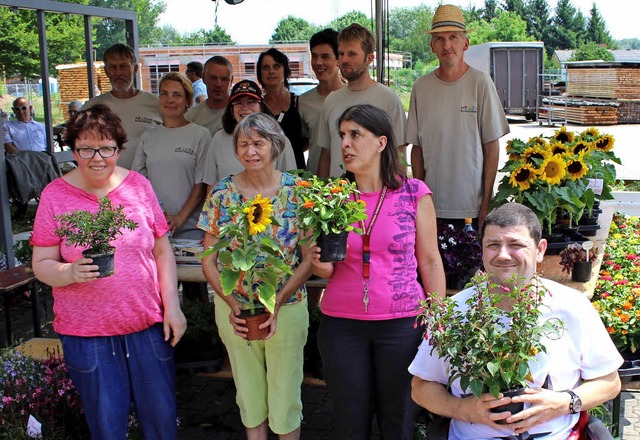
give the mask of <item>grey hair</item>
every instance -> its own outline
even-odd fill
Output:
[[[255,133],[271,142],[272,148],[271,160],[275,160],[284,150],[286,142],[286,137],[279,124],[273,117],[266,114],[258,112],[247,116],[236,126],[233,135],[234,148],[237,154],[237,143],[239,136],[249,137]]]
[[[68,105],[68,108],[77,108],[78,110],[83,106],[83,102],[79,100],[73,100],[75,101],[71,101]]]

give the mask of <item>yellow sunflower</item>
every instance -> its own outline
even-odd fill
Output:
[[[532,181],[536,179],[536,173],[534,167],[530,164],[525,164],[518,168],[517,168],[511,173],[509,181],[513,187],[518,187],[519,190],[522,191],[529,189]]]
[[[566,130],[566,126],[564,126],[559,130],[557,130],[552,138],[560,142],[565,143],[569,143],[573,142],[574,136],[573,132],[569,131]]]
[[[589,151],[591,148],[593,144],[590,142],[583,140],[579,140],[572,146],[570,151],[575,155],[584,154],[584,153]]]
[[[590,127],[582,132],[580,135],[580,137],[584,139],[586,136],[590,136],[591,138],[595,138],[599,137],[599,131],[598,129],[594,127]]]
[[[272,223],[271,216],[273,210],[273,206],[267,198],[263,198],[261,194],[257,194],[255,198],[251,202],[249,206],[244,208],[243,212],[247,214],[247,219],[249,227],[249,232],[251,235],[255,235],[266,230],[266,226]]]
[[[606,134],[599,138],[594,141],[594,145],[597,150],[602,151],[609,151],[613,149],[614,143],[614,139],[612,135]]]
[[[542,171],[539,176],[540,179],[550,184],[555,185],[560,183],[565,176],[567,171],[566,164],[562,158],[556,156],[552,156],[546,160],[540,168]]]
[[[583,155],[581,155],[576,159],[572,159],[568,160],[567,165],[567,172],[571,180],[576,180],[580,179],[585,176],[589,168],[583,160]]]
[[[537,166],[541,164],[550,157],[550,152],[538,144],[534,144],[534,146],[528,148],[523,152],[522,156],[523,162]]]
[[[555,142],[550,145],[550,151],[551,151],[553,155],[563,156],[565,154],[570,150],[567,146],[560,142]]]

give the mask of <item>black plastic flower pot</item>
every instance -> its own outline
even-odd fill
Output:
[[[327,234],[321,233],[317,240],[317,244],[320,248],[320,262],[332,262],[343,261],[346,257],[346,252],[348,232],[342,232],[338,234],[332,233]]]
[[[582,261],[580,262],[575,262],[572,269],[571,275],[572,281],[579,282],[585,282],[589,281],[591,277],[592,267],[592,262]]]
[[[524,410],[524,403],[522,402],[516,403],[512,402],[507,404],[490,409],[492,413],[500,413],[508,411],[513,415],[520,412]],[[518,396],[524,394],[525,387],[521,387],[511,390],[502,392],[504,397],[513,397]],[[508,423],[504,419],[496,421],[497,424],[506,424]]]
[[[114,274],[114,262],[115,248],[112,247],[109,252],[100,253],[96,253],[91,249],[86,250],[82,252],[83,256],[87,258],[91,258],[93,260],[92,264],[98,266],[99,278],[109,277]]]

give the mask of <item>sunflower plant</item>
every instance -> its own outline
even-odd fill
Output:
[[[497,193],[492,202],[493,207],[511,201],[515,201],[524,204],[532,209],[550,234],[559,213],[568,212],[570,224],[576,223],[586,210],[591,211],[596,198],[607,199],[612,198],[610,188],[615,182],[615,169],[613,163],[621,164],[619,160],[612,151],[614,140],[612,136],[599,133],[597,129],[590,128],[578,134],[568,131],[563,126],[549,138],[540,136],[529,139],[526,143],[518,139],[510,140],[507,144],[508,161],[500,171],[506,173],[499,184]],[[589,186],[589,177],[604,179],[603,193],[597,196]]]
[[[356,183],[342,178],[324,180],[316,176],[312,176],[308,179],[298,181],[295,191],[300,201],[296,211],[303,231],[312,231],[305,240],[317,241],[321,233],[327,234],[353,231],[362,234],[362,229],[352,224],[367,219],[366,203],[362,200],[355,197],[359,192],[356,188]]]
[[[227,214],[236,220],[225,224],[220,230],[220,238],[216,244],[208,248],[201,255],[201,259],[218,251],[218,262],[222,268],[220,272],[221,286],[224,294],[228,295],[235,291],[245,292],[248,297],[251,314],[256,314],[256,300],[264,306],[269,312],[274,313],[275,309],[276,288],[282,275],[292,275],[292,268],[284,262],[282,251],[279,244],[273,238],[263,234],[269,226],[280,226],[272,216],[273,206],[268,199],[259,194],[255,198],[240,205],[230,207]]]
[[[441,298],[436,295],[420,302],[418,323],[425,326],[425,338],[431,347],[431,352],[446,360],[449,365],[449,386],[459,379],[461,389],[478,397],[484,393],[490,393],[497,398],[500,393],[527,386],[532,380],[530,364],[539,352],[546,352],[544,338],[559,334],[564,328],[563,322],[557,318],[543,319],[543,299],[548,292],[537,275],[527,282],[516,274],[506,282],[512,288],[493,283],[489,274],[480,272],[472,278],[474,292],[470,295],[464,291],[452,297]],[[511,298],[513,305],[510,310],[505,310],[499,306],[505,298]],[[468,297],[463,303],[460,298]]]

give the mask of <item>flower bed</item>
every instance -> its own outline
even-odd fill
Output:
[[[637,353],[640,345],[640,218],[616,214],[613,218],[608,236],[598,281],[594,292],[593,303],[619,351]]]

